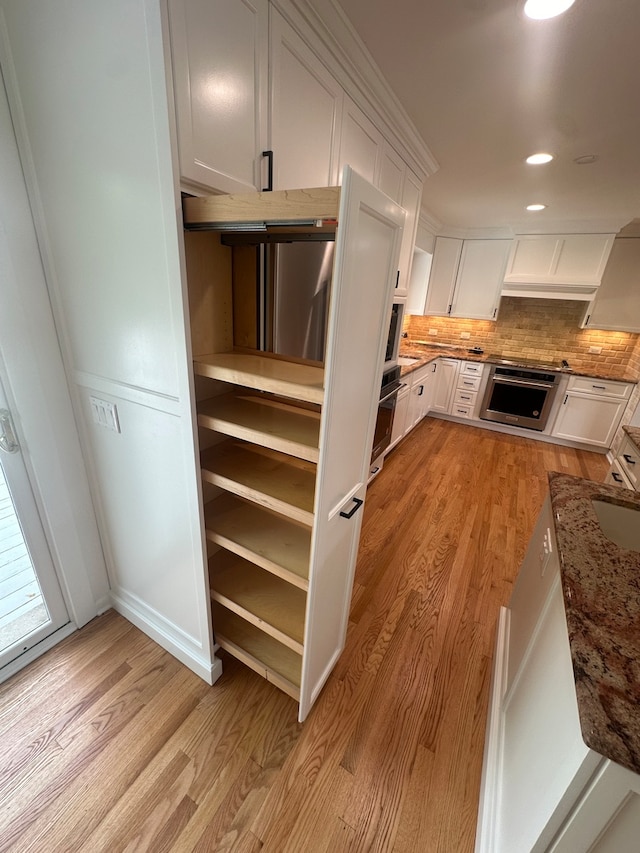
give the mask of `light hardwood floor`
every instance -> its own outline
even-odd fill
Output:
[[[113,611],[97,619],[0,687],[0,851],[212,851],[316,853],[347,851],[388,851],[395,853],[468,853],[473,849],[492,654],[498,607],[508,601],[511,586],[546,490],[546,471],[556,469],[601,481],[607,469],[605,457],[427,418],[389,457],[382,472],[369,489],[346,649],[308,720],[300,727],[295,702],[225,654],[223,677],[210,688]]]

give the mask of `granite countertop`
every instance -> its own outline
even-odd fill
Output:
[[[552,471],[548,476],[560,563],[561,577],[581,729],[585,744],[601,755],[635,772],[640,774],[640,553],[620,547],[603,534],[591,502],[594,497],[607,502],[640,509],[640,494]]]
[[[484,353],[476,353],[464,347],[446,346],[412,342],[401,342],[399,356],[419,359],[415,364],[402,366],[401,377],[440,357],[485,363],[491,363],[489,356]],[[552,372],[562,373],[604,380],[619,381],[637,384],[639,380],[636,375],[632,375],[629,371],[604,364],[587,370],[582,369],[562,368],[552,369]],[[507,355],[512,366],[531,367],[531,365],[524,362],[519,364],[517,356]]]
[[[624,425],[623,430],[629,437],[638,449],[639,454],[640,452],[640,428],[628,425]]]

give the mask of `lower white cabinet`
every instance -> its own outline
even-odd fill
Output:
[[[637,853],[640,834],[640,777],[590,750],[582,741],[550,501],[546,500],[515,584],[509,607],[501,609],[486,738],[475,853],[628,853]]]
[[[594,380],[583,377],[571,377],[567,387],[567,392],[558,412],[551,434],[556,437],[577,441],[605,448],[609,447],[623,415],[632,388],[628,383]]]
[[[409,403],[406,427],[410,429],[416,426],[425,415],[429,407],[430,385],[431,379],[434,375],[433,368],[434,364],[429,364],[424,367],[416,370],[412,376],[409,398]]]
[[[618,464],[622,473],[630,483],[630,487],[640,491],[640,473],[638,469],[640,468],[640,453],[637,447],[628,436],[625,436],[620,446],[615,460]]]
[[[437,368],[433,385],[433,391],[431,395],[431,403],[429,407],[431,411],[449,414],[452,400],[456,386],[460,363],[457,359],[439,358],[437,364]]]
[[[616,457],[612,463],[609,471],[604,481],[607,485],[615,485],[629,489],[634,489],[634,487],[627,476],[618,459]]]
[[[399,392],[395,409],[392,429],[391,440],[388,450],[391,450],[405,434],[409,430],[408,417],[411,396],[409,384],[406,384]]]

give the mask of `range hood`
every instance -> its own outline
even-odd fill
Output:
[[[513,240],[501,291],[501,296],[553,299],[565,299],[590,302],[596,294],[613,244],[615,234],[581,234],[537,235],[519,235]]]

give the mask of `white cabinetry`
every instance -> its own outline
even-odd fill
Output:
[[[504,279],[503,295],[522,295],[526,290],[532,297],[553,298],[568,298],[590,300],[600,283],[613,242],[614,234],[561,234],[557,235],[522,235],[515,238],[512,244]]]
[[[451,300],[450,316],[477,319],[496,319],[503,276],[510,245],[510,240],[464,240],[455,287]]]
[[[510,241],[506,240],[461,240],[453,238],[437,237],[424,311],[428,315],[443,315],[476,319],[495,319]]]
[[[434,365],[430,364],[416,370],[411,376],[410,399],[406,427],[407,430],[414,428],[425,415],[429,407],[430,392],[431,388],[430,383],[435,375],[434,370]]]
[[[187,266],[190,293],[194,368],[199,388],[197,408],[201,437],[201,464],[204,483],[204,526],[209,546],[213,628],[218,644],[300,702],[299,720],[304,720],[344,646],[355,562],[377,409],[385,338],[404,217],[401,209],[359,176],[347,169],[342,189],[276,192],[242,197],[217,196],[185,200],[185,222],[198,230],[186,234]],[[228,245],[215,230],[215,223],[266,221],[271,218],[292,221],[339,219],[325,366],[282,360],[254,351],[234,352],[233,325],[243,312],[251,314],[256,306],[246,296],[255,280],[255,234]],[[359,363],[358,371],[344,371],[343,364]]]
[[[268,0],[168,0],[180,170],[184,180],[230,193],[250,191],[258,187],[261,153],[267,146],[268,46]]]
[[[591,328],[635,332],[640,332],[640,237],[629,237],[615,239],[596,297],[588,312],[585,326]]]
[[[396,289],[396,296],[407,296],[411,269],[423,187],[422,182],[408,167],[404,175],[401,205],[406,213],[406,217],[399,263],[399,272]]]
[[[431,398],[430,411],[439,412],[445,414],[449,414],[454,393],[456,386],[460,363],[457,359],[441,358],[437,362],[437,367],[433,384],[433,391]]]
[[[560,406],[551,434],[556,437],[598,446],[608,448],[618,427],[631,392],[631,384],[601,380],[594,380],[583,377],[571,376],[563,402]]]
[[[461,362],[457,378],[455,390],[451,402],[450,414],[457,417],[471,419],[475,417],[478,403],[478,392],[481,385],[483,373],[483,365],[475,362]]]
[[[337,182],[337,169],[339,149],[343,91],[340,85],[318,58],[280,14],[272,6],[270,51],[271,71],[271,148],[274,152],[273,175],[273,189],[284,189],[331,186]]]
[[[452,298],[462,251],[463,240],[444,237],[437,237],[436,239],[424,310],[424,314],[437,316],[442,315],[449,315],[452,305]]]
[[[374,185],[379,185],[378,181],[381,165],[383,145],[383,139],[381,134],[373,124],[351,98],[345,95],[342,119],[338,180],[341,181],[342,170],[345,165],[349,165],[359,174]],[[393,200],[400,204],[401,199],[392,196]]]
[[[410,401],[411,399],[409,383],[405,383],[398,394],[394,415],[390,445],[386,452],[387,453],[401,440],[409,428],[408,422]]]
[[[605,482],[626,487],[631,489],[640,490],[640,454],[637,447],[629,437],[625,436],[622,441],[616,456],[613,462],[608,476]]]
[[[406,171],[406,166],[403,160],[392,147],[385,142],[383,146],[381,159],[379,180],[377,185],[383,192],[395,201],[400,204],[402,203],[403,188]]]

